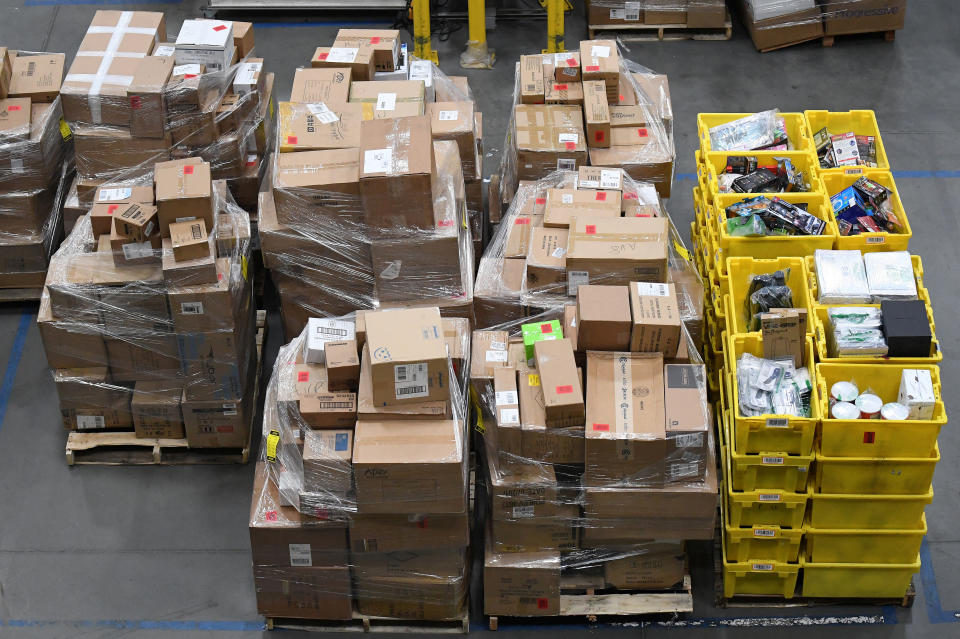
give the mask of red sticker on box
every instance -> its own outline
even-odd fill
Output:
[[[863,434],[863,444],[875,444],[875,432],[865,431]]]
[[[218,32],[223,30],[227,29],[227,26],[222,24],[215,27],[213,27],[213,30]]]
[[[287,139],[287,143],[290,144],[297,144],[297,140],[298,140],[297,136],[288,136]]]
[[[246,163],[247,168],[248,167],[255,166],[257,163],[256,159],[252,160],[248,160]]]
[[[322,52],[317,55],[318,60],[327,60],[329,53],[327,52]]]
[[[231,433],[235,430],[233,426],[231,425],[222,425],[224,426],[219,426],[217,427],[217,431],[221,433]]]
[[[549,607],[549,599],[547,598],[538,598],[537,601],[537,608],[540,609],[548,609]]]
[[[190,79],[198,77],[197,74],[187,74],[183,76],[186,79]]]
[[[194,168],[192,165],[188,165],[183,167],[183,173],[184,175],[193,174],[194,170]]]
[[[129,100],[131,109],[136,110],[141,108],[142,104],[142,100],[140,96],[131,96]]]
[[[596,233],[596,226],[592,224],[589,224],[585,226],[585,233],[589,235],[595,235]]]
[[[544,205],[546,202],[546,198],[539,197],[535,199],[535,203],[538,205]]]
[[[521,217],[522,218],[517,218],[515,221],[515,225],[528,225],[530,224],[530,220],[529,218]]]
[[[113,204],[108,206],[108,214],[111,215],[119,208],[119,205],[115,204]]]
[[[453,220],[441,220],[437,225],[439,228],[450,227],[454,224]]]
[[[568,84],[554,84],[554,90],[559,91],[564,91],[568,90]]]
[[[589,65],[585,67],[585,71],[590,72],[599,71],[599,65]]]
[[[647,128],[643,127],[637,129],[639,137],[648,137],[648,133]]]
[[[593,426],[593,430],[596,431],[609,431],[609,424],[605,423],[594,423]]]
[[[379,44],[381,40],[381,38],[379,37],[371,37],[370,40],[370,44]]]
[[[218,281],[222,281],[224,276],[224,274],[218,272]]]
[[[309,380],[309,372],[307,371],[300,371],[298,374],[298,382],[308,382]]]
[[[604,131],[596,131],[595,134],[595,141],[600,142],[604,141],[605,135]]]
[[[551,334],[552,332],[552,325],[548,323],[544,323],[546,324],[541,324],[541,333],[547,334]]]
[[[19,105],[9,105],[8,107],[8,111],[19,111],[23,108]]]
[[[619,102],[624,102],[624,96],[621,94],[619,94],[618,97]]]
[[[573,389],[572,385],[563,385],[559,386],[556,386],[555,391],[558,394],[569,394],[573,393]]]
[[[424,518],[424,519],[417,521],[417,527],[423,529],[427,529],[428,525],[429,518]]]
[[[266,521],[278,521],[278,513],[276,510],[272,510],[266,512],[264,516]]]
[[[565,148],[568,150],[575,150],[576,146],[576,142],[571,142],[567,141],[569,142],[565,142]]]
[[[604,191],[600,191],[596,193],[596,198],[594,198],[598,201],[605,201],[607,195]]]
[[[638,197],[636,193],[630,192],[624,193],[623,198],[624,199],[631,199],[635,200],[639,198]]]
[[[577,67],[578,63],[577,59],[573,57],[569,57],[566,62],[568,66],[573,67]]]

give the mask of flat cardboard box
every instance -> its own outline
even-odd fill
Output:
[[[576,310],[576,350],[585,351],[629,351],[632,324],[629,291],[627,286],[582,285],[578,287]]]
[[[399,552],[367,552],[354,554],[351,558],[355,576],[361,578],[432,576],[454,578],[463,577],[466,570],[466,554],[464,548],[432,549],[410,550]]]
[[[374,64],[374,49],[368,45],[357,47],[317,47],[311,59],[311,67],[316,68],[349,68],[352,81],[366,81],[373,80],[375,71]]]
[[[352,47],[371,46],[374,52],[375,70],[380,71],[394,71],[399,63],[400,43],[400,35],[398,30],[374,29],[345,29],[341,28],[338,32],[333,47]]]
[[[80,431],[112,429],[133,429],[133,422],[130,406],[132,390],[121,385],[113,384],[107,367],[100,367],[54,370],[54,382],[60,402],[60,410],[64,429]]]
[[[393,404],[379,404],[374,402],[372,393],[373,385],[371,373],[369,347],[364,345],[361,356],[361,371],[358,392],[358,417],[359,421],[372,420],[376,421],[409,419],[413,420],[434,419],[448,419],[452,416],[450,402],[446,400],[422,401],[415,403]]]
[[[327,566],[302,568],[254,565],[254,582],[258,614],[274,617],[333,620],[351,620],[353,615],[353,601],[349,566]]]
[[[530,238],[526,261],[527,283],[527,289],[546,288],[555,288],[560,289],[560,285],[566,282],[566,258],[568,238],[568,230],[561,228],[536,227],[532,231]]]
[[[797,12],[761,20],[754,20],[749,4],[741,0],[740,5],[744,24],[745,24],[758,51],[765,51],[821,37],[824,33],[824,26],[820,6]]]
[[[326,366],[329,386],[333,390],[350,390],[355,392],[358,388],[361,365],[357,341],[353,339],[329,342],[325,346]]]
[[[632,554],[604,562],[604,582],[610,588],[638,590],[670,588],[682,582],[687,572],[686,556],[681,542],[673,545],[677,548],[656,548],[661,544],[653,544],[640,553]]]
[[[515,429],[517,439],[519,439],[519,429],[521,424],[517,388],[516,370],[511,366],[494,369],[493,374],[493,387],[494,395],[493,399],[494,423],[498,430],[505,428]],[[482,397],[481,401],[488,402],[490,397]]]
[[[566,263],[568,273],[572,271],[586,272],[584,283],[596,283],[614,285],[625,285],[632,281],[653,282],[665,281],[667,273],[667,244],[669,233],[669,224],[666,218],[608,218],[591,215],[573,217],[571,222]]]
[[[556,551],[505,553],[494,551],[491,541],[492,535],[488,534],[485,551],[483,577],[484,615],[497,615],[549,616],[558,614],[560,609],[560,574],[561,568],[560,553]]]
[[[203,219],[169,223],[169,230],[173,254],[176,261],[187,261],[201,259],[212,255],[210,239],[207,234],[206,224]]]
[[[581,76],[583,81],[599,80],[604,82],[608,102],[616,101],[619,87],[619,56],[616,42],[611,40],[585,40],[580,42],[580,57],[582,68]]]
[[[320,493],[324,501],[345,503],[353,485],[353,471],[351,463],[353,451],[353,427],[344,429],[324,430],[308,430],[303,433],[302,461],[303,465],[303,491],[310,493]],[[308,400],[303,399],[301,405]]]
[[[687,13],[686,8],[688,4],[687,0],[646,0],[644,15],[644,23],[652,25],[684,25],[687,21]],[[700,0],[694,0],[696,4]]]
[[[508,367],[508,353],[507,349],[509,336],[506,331],[488,330],[477,330],[473,332],[471,343],[471,364],[470,377],[471,385],[480,397],[484,397],[492,388],[494,374],[497,369]]]
[[[16,142],[23,142],[29,139],[31,126],[31,98],[12,98],[0,99],[0,141],[4,144]]]
[[[209,72],[222,72],[230,66],[234,55],[233,32],[233,23],[229,21],[198,19],[188,19],[183,22],[175,43],[175,57],[177,65],[196,64],[203,64]]]
[[[537,180],[556,170],[576,170],[579,166],[587,164],[587,147],[583,127],[582,108],[578,105],[532,105],[522,104],[515,107],[515,138],[517,146],[517,175],[519,180]]]
[[[354,467],[358,510],[361,514],[372,513],[458,513],[466,510],[466,470],[463,465],[463,434],[456,430],[463,425],[457,420],[407,420],[390,422],[361,421],[356,424],[353,461]]]
[[[254,31],[253,24],[248,22],[233,21],[233,42],[235,50],[240,59],[246,58],[253,52],[255,45]]]
[[[139,381],[135,385],[131,402],[131,408],[136,436],[140,438],[184,438],[184,429],[180,404],[183,388],[165,381]]]
[[[372,515],[356,514],[351,516],[349,535],[350,548],[353,553],[382,553],[461,548],[468,546],[470,541],[469,520],[467,513],[453,514],[411,515]]]
[[[154,177],[161,232],[163,237],[170,237],[170,224],[195,219],[204,221],[207,228],[214,228],[214,215],[210,164],[195,158],[190,160],[178,160],[159,163],[155,166]]]
[[[424,574],[413,576],[401,576],[371,577],[355,574],[356,606],[360,614],[369,616],[421,620],[456,620],[464,613],[464,601],[467,594],[468,584],[464,575],[450,576],[437,576],[429,574],[429,567]]]
[[[545,82],[541,55],[521,55],[519,64],[520,74],[520,103],[525,104],[543,104],[545,97]]]
[[[414,403],[425,400],[449,400],[448,362],[439,311],[436,307],[421,309],[404,309],[369,313],[365,314],[367,346],[371,354],[371,369],[374,402],[388,404]]]
[[[302,398],[299,403],[301,418],[304,423],[314,429],[339,429],[350,428],[357,422],[357,401],[356,394],[351,392],[331,392],[310,397]]]
[[[131,111],[130,124],[131,134],[136,137],[164,138],[167,119],[167,111],[164,90],[170,79],[174,65],[173,57],[148,56],[141,59],[127,92]]]
[[[134,382],[144,380],[164,379],[176,376],[181,367],[177,347],[177,342],[173,335],[159,333],[136,339],[117,339],[107,336],[105,339],[111,375],[115,382]]]
[[[554,470],[549,464],[527,464],[514,468],[508,475],[489,465],[489,479],[488,488],[491,508],[490,515],[492,520],[510,521],[531,520],[542,522],[558,517],[564,504],[559,495],[557,481]]]
[[[580,82],[566,81],[553,81],[546,84],[545,104],[583,105],[584,101],[584,88]]]
[[[360,104],[362,108],[363,120],[388,119],[423,115],[425,111],[425,103],[424,84],[419,81],[399,80],[401,81],[362,81],[352,82],[350,86],[350,102]]]
[[[426,116],[405,118],[373,121],[364,124],[361,131],[360,174],[360,192],[367,223],[375,229],[402,228],[435,229],[432,179],[434,160],[430,121]],[[397,202],[403,202],[404,206],[398,209]]]
[[[349,103],[328,106],[324,104],[301,104],[290,102],[280,102],[278,106],[279,149],[281,153],[300,151],[346,148],[356,148],[360,146],[360,134],[362,118],[362,109],[360,105]]]
[[[682,333],[681,328],[682,322],[675,284],[670,283],[631,282],[629,286],[631,311],[633,320],[629,350],[635,352],[659,352],[666,358],[672,358],[676,356]]]
[[[566,339],[547,341],[539,341],[534,344],[535,355],[542,385],[545,414],[545,427],[565,427],[578,426],[584,423],[584,398],[574,359],[572,344]]]
[[[586,471],[584,480],[587,486],[602,486],[624,482],[631,485],[662,485],[664,477],[664,460],[666,452],[663,369],[663,358],[660,354],[618,353],[593,352],[587,352],[587,408],[585,449]]]
[[[35,102],[53,102],[60,92],[65,60],[64,54],[53,54],[25,55],[21,53],[14,58],[12,64],[12,76],[7,96],[13,98],[29,98]]]
[[[330,109],[348,102],[351,80],[351,75],[349,69],[337,68],[300,68],[295,71],[290,101],[296,103],[310,104],[323,103]]]
[[[545,227],[569,228],[570,221],[573,217],[588,215],[619,218],[621,211],[621,195],[619,191],[598,191],[583,189],[550,188],[547,192],[547,202],[543,222]]]
[[[708,438],[711,427],[710,408],[708,404],[705,367],[701,364],[665,364],[664,369],[664,397],[667,445],[667,479],[671,481],[702,479],[707,463],[712,463],[712,457],[708,457]]]
[[[113,216],[114,226],[118,234],[137,242],[146,242],[158,229],[157,208],[151,204],[134,203],[120,208]]]

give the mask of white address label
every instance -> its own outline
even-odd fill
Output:
[[[389,172],[392,165],[392,148],[384,148],[382,149],[374,149],[366,150],[364,154],[364,174],[375,173],[384,173]]]
[[[487,362],[495,362],[504,363],[508,361],[508,351],[504,350],[487,350],[485,358]]]
[[[98,196],[98,201],[101,202],[116,201],[128,199],[132,196],[132,188],[112,188],[110,189],[101,189]]]
[[[327,58],[327,62],[349,63],[353,63],[355,60],[358,53],[358,48],[334,47],[329,50]]]
[[[518,395],[516,391],[510,390],[512,391],[501,391],[495,393],[495,401],[497,406],[514,405],[518,405]]]
[[[394,365],[395,381],[395,395],[398,400],[411,398],[426,397],[428,394],[428,367],[426,363]]]
[[[568,271],[567,276],[567,296],[576,296],[580,285],[589,285],[589,271]]]
[[[499,425],[515,424],[519,424],[519,410],[514,408],[509,409],[500,409]]]
[[[339,120],[338,116],[325,105],[325,102],[307,104],[307,109],[312,113],[319,122],[326,124],[330,124]]]

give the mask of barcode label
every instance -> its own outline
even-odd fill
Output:
[[[427,396],[426,386],[420,385],[410,385],[402,387],[396,387],[396,395],[397,399],[412,397]]]
[[[221,411],[224,416],[233,416],[237,415],[237,407],[236,403],[223,403],[221,409]]]
[[[558,136],[558,141],[562,144],[569,143],[578,144],[579,138],[578,134],[574,133],[560,133]]]
[[[757,528],[753,530],[753,536],[760,538],[775,538],[777,535],[776,531],[772,529]]]
[[[557,163],[557,170],[566,171],[576,171],[576,160],[572,158],[567,159],[563,158],[558,158]]]
[[[191,63],[193,64],[187,64],[175,66],[172,71],[172,76],[189,75],[199,75],[201,72],[201,64]]]
[[[784,465],[784,457],[762,457],[762,465]]]
[[[605,169],[601,171],[600,184],[600,188],[607,189],[621,189],[621,172],[618,170],[613,170]]]
[[[881,236],[870,236],[866,237],[866,244],[885,244],[885,236],[879,235]]]
[[[84,430],[105,429],[105,420],[103,416],[97,416],[77,415],[77,430]]]
[[[22,158],[11,158],[11,171],[14,173],[24,173],[24,163]]]
[[[392,165],[392,148],[384,148],[382,149],[372,149],[364,151],[364,174],[374,173],[389,172]]]
[[[153,55],[160,57],[172,57],[175,53],[175,47],[168,45],[162,45],[157,47],[154,51]]]
[[[514,518],[534,518],[534,513],[535,507],[531,505],[526,506],[514,506],[512,510]]]
[[[377,99],[376,106],[376,110],[383,111],[391,111],[395,110],[396,98],[397,97],[396,93],[379,93]]]
[[[312,567],[312,556],[310,544],[289,544],[290,565],[293,567]]]
[[[456,110],[441,110],[438,115],[438,121],[455,121],[459,119],[459,112]]]
[[[674,443],[676,448],[696,448],[703,447],[704,443],[704,433],[690,433],[674,436]]]
[[[661,283],[635,282],[638,295],[643,296],[652,296],[665,297],[669,296],[669,285]]]
[[[758,495],[758,500],[761,502],[780,502],[782,497],[778,494],[766,494],[762,493]]]
[[[519,410],[515,408],[511,408],[509,409],[500,409],[499,425],[515,424],[519,424]]]
[[[188,315],[199,315],[204,314],[203,303],[198,301],[199,302],[181,302],[181,314]]]
[[[696,476],[698,473],[699,466],[698,462],[694,461],[695,462],[677,463],[670,465],[669,477],[673,479],[692,476]]]
[[[139,243],[131,243],[122,245],[122,251],[126,260],[144,259],[153,256],[153,249],[150,241]]]
[[[495,393],[495,401],[497,406],[512,405],[518,405],[518,395],[516,391],[511,390],[509,391],[501,391]]]
[[[349,63],[353,63],[355,60],[358,52],[358,48],[331,47],[328,53],[327,60],[328,62]]]
[[[345,338],[350,334],[346,329],[332,326],[317,325],[315,333],[320,336],[328,337]]]
[[[424,397],[428,395],[427,381],[428,375],[428,367],[426,363],[419,363],[415,364],[394,365],[395,381],[395,393],[396,399],[403,399],[420,397]]]
[[[789,419],[785,418],[767,418],[766,423],[766,428],[787,428],[789,425]]]
[[[112,188],[110,189],[101,189],[98,196],[98,201],[101,202],[125,200],[132,197],[132,188]]]
[[[561,203],[564,204],[572,204],[574,200],[574,196],[571,194],[562,194],[561,197]]]
[[[349,401],[320,401],[318,403],[320,409],[326,410],[353,409],[353,403]]]
[[[576,296],[580,285],[589,285],[589,271],[568,271],[567,276],[567,296]]]
[[[502,341],[490,341],[490,349],[496,351],[507,351],[507,343]]]
[[[508,361],[508,351],[504,350],[490,350],[486,352],[486,356],[485,358],[487,362],[495,362],[504,363]]]
[[[767,563],[754,563],[751,567],[753,571],[761,571],[766,572],[773,571],[774,567],[773,564]]]
[[[306,104],[307,108],[315,117],[318,121],[324,124],[329,124],[339,120],[338,116],[325,105],[326,104],[321,102],[319,103]]]

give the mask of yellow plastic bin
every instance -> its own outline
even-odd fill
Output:
[[[935,467],[940,458],[938,446],[932,456],[926,459],[909,458],[828,457],[817,454],[815,469],[815,486],[819,492],[839,494],[895,494],[922,495],[928,491],[932,483]]]
[[[873,459],[865,468],[858,485],[861,485],[876,473],[886,469],[895,474],[883,479],[882,483],[891,489],[881,492],[925,492],[929,482],[924,479],[932,474],[933,458],[940,458],[935,449],[940,430],[947,421],[938,366],[889,364],[876,365],[824,363],[816,365],[816,382],[822,417],[819,453],[828,460],[826,474],[831,482],[851,474],[850,465],[835,461],[831,458],[886,458],[882,460]],[[935,398],[933,417],[928,420],[891,421],[876,419],[862,419],[844,420],[831,418],[829,406],[831,387],[838,381],[853,381],[863,393],[867,388],[887,402],[897,401],[902,374],[905,369],[925,370],[930,372]],[[914,460],[913,464],[898,464],[901,458]],[[891,490],[896,486],[913,488],[909,490]],[[878,490],[856,490],[855,492],[874,493]],[[839,492],[825,487],[823,492]]]
[[[808,485],[807,492],[799,493],[791,491],[765,489],[752,491],[733,491],[730,485],[726,484],[725,488],[726,510],[729,524],[733,527],[776,526],[800,530],[803,524],[808,498],[813,493]],[[723,463],[728,477],[731,475],[729,450],[722,449]]]
[[[810,492],[810,505],[809,526],[821,529],[855,529],[892,530],[915,529],[921,525],[925,507],[932,502],[934,493],[932,487],[924,495],[827,494]]]
[[[759,166],[777,166],[777,158],[786,158],[790,159],[795,171],[801,172],[807,187],[804,191],[795,192],[822,192],[822,185],[819,180],[818,165],[817,157],[811,152],[753,151],[747,152],[702,152],[703,164],[698,166],[698,172],[706,176],[705,183],[710,192],[710,196],[714,201],[721,194],[718,177],[725,172],[728,157],[737,156],[755,157]],[[768,193],[744,193],[743,196],[756,195],[772,195]]]
[[[889,169],[890,165],[880,133],[875,113],[869,110],[854,110],[843,112],[832,112],[820,110],[806,110],[804,114],[807,125],[807,130],[812,140],[816,133],[826,127],[829,134],[836,135],[852,132],[856,135],[874,136],[875,140],[877,168]],[[841,171],[849,167],[839,167],[834,169],[823,169],[823,171]]]
[[[812,136],[809,132],[804,114],[784,112],[777,114],[783,118],[788,139],[794,149],[790,151],[779,151],[783,153],[791,153],[801,151],[810,152],[815,150]],[[753,113],[699,113],[697,117],[697,127],[701,150],[708,152],[713,151],[709,133],[711,128],[753,115]]]
[[[893,211],[903,227],[902,232],[896,233],[883,232],[875,233],[861,233],[857,235],[846,236],[837,234],[836,249],[858,249],[864,251],[898,251],[907,250],[912,236],[912,228],[892,175],[888,170],[874,169],[862,169],[858,167],[848,167],[841,171],[820,173],[819,177],[823,193],[829,198],[842,191],[864,176],[891,190],[892,193],[890,197]],[[836,222],[831,205],[830,212],[832,219]]]
[[[807,597],[868,598],[899,598],[905,595],[914,574],[920,571],[921,560],[917,555],[912,562],[905,564],[865,564],[819,563],[803,562],[803,575],[802,596]]]
[[[926,520],[921,518],[921,527],[908,530],[820,529],[809,526],[804,527],[805,549],[805,558],[806,562],[825,563],[904,564],[912,563],[919,552],[922,540],[927,531]]]
[[[750,331],[747,303],[751,277],[771,273],[776,271],[790,269],[785,282],[792,292],[793,307],[807,309],[807,334],[812,335],[814,329],[810,320],[813,316],[812,299],[809,293],[809,279],[805,257],[783,257],[771,259],[756,259],[748,257],[732,257],[727,260],[728,284],[729,292],[726,303],[727,330],[730,335],[746,334],[750,333],[760,335],[760,331]]]
[[[741,595],[775,595],[789,599],[794,597],[800,569],[800,563],[789,563],[766,560],[753,560],[741,563],[729,561],[724,547],[723,556],[724,598],[730,598]]]
[[[847,307],[880,308],[880,304],[870,305],[839,305],[827,306],[814,304],[814,310],[815,342],[818,360],[823,363],[883,365],[890,364],[909,364],[932,365],[938,364],[942,361],[943,357],[936,334],[931,305],[926,304],[926,310],[932,336],[930,354],[926,357],[897,357],[875,356],[839,357],[831,356],[828,337],[832,331],[832,326],[829,316],[829,309],[835,306]]]
[[[810,420],[801,422],[790,422],[784,427],[768,427],[766,423],[733,423],[731,437],[733,447],[738,451],[749,454],[760,453],[767,451],[781,451],[795,455],[811,455],[816,431],[816,421]],[[730,408],[728,404],[725,385],[721,385],[719,396],[721,408],[725,417],[729,415]]]
[[[924,285],[922,260],[919,255],[911,254],[911,260],[918,292],[918,299],[923,301],[932,308],[932,302],[928,291]],[[811,300],[813,304],[819,304],[819,284],[816,269],[815,256],[809,256],[804,259],[807,267],[808,283],[808,288]]]
[[[734,444],[729,447],[731,473],[726,476],[734,491],[751,491],[769,489],[802,492],[806,487],[813,455],[789,455],[783,452],[765,452],[758,454],[739,454]],[[727,429],[727,440],[730,441],[729,418],[724,425]]]
[[[789,529],[778,526],[754,526],[742,528],[732,526],[726,516],[725,500],[721,500],[721,515],[724,527],[723,542],[726,555],[730,561],[739,563],[760,560],[766,560],[784,563],[798,561],[801,543],[804,533],[803,529]],[[721,486],[721,494],[725,493],[725,486]]]

